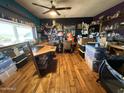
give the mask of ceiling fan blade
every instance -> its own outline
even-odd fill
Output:
[[[34,5],[39,6],[44,8],[51,9],[51,8],[41,5],[35,3],[31,3]]]
[[[61,15],[56,9],[55,12],[58,13],[56,14],[60,16]]]
[[[51,11],[52,10],[49,10],[44,12],[42,13],[45,14]]]
[[[59,8],[56,8],[56,10],[67,10],[73,8],[71,7],[63,7]]]

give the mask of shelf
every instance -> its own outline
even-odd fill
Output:
[[[124,17],[118,17],[116,18],[115,18],[103,21],[103,23],[106,23],[114,21],[123,20],[124,20]]]
[[[107,31],[116,31],[123,30],[124,28],[117,28],[119,29],[114,29],[104,30]]]
[[[18,64],[22,62],[28,58],[26,57],[22,59],[18,62],[15,63]]]
[[[14,57],[11,58],[14,59],[26,53],[22,53]]]

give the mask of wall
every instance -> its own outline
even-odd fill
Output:
[[[47,24],[52,25],[52,20],[55,20],[57,23],[65,25],[72,25],[81,24],[83,22],[90,24],[93,19],[92,17],[83,17],[81,18],[65,18],[51,19],[41,19],[41,23],[42,21],[41,25],[42,24],[49,23]]]
[[[51,19],[41,19],[41,23],[42,22],[41,24],[44,24],[48,23],[48,25],[52,25],[52,21],[54,20],[57,22],[55,23],[61,24],[66,26],[66,25],[70,26],[68,25],[72,25],[76,27],[75,37],[76,36],[79,34],[81,34],[81,29],[77,29],[77,25],[80,24],[82,24],[82,22],[89,24],[93,21],[93,17],[83,17],[81,18],[65,18]]]
[[[94,20],[97,20],[100,16],[105,15],[103,16],[112,15],[118,11],[124,11],[124,2],[121,3],[103,12],[99,14],[94,17]]]
[[[27,10],[20,5],[14,0],[0,0],[0,6],[3,7],[4,7],[12,11],[14,11],[19,17],[19,15],[22,16],[22,17],[32,21],[34,23],[38,25],[40,25],[40,19],[33,15]]]
[[[100,16],[106,16],[104,17],[108,16],[112,16],[118,11],[119,11],[123,14],[123,18],[121,15],[121,18],[117,18],[113,20],[108,21],[104,21],[102,25],[104,26],[102,27],[106,26],[104,27],[109,26],[115,26],[115,24],[119,24],[122,22],[124,22],[124,2],[121,3],[103,12],[99,14],[94,17],[94,20],[98,20]],[[113,31],[118,33],[123,36],[124,36],[124,31],[123,33],[124,29],[124,26],[121,26],[119,25],[119,28],[118,29],[108,30],[105,32],[110,32],[108,31],[112,32]],[[107,20],[106,18],[105,20]]]

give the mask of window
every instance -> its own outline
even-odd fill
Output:
[[[2,22],[0,22],[0,46],[9,45],[10,43],[14,43],[16,40],[15,33],[14,32],[13,25]]]
[[[32,28],[30,27],[23,27],[19,26],[21,27],[16,27],[18,35],[18,37],[19,41],[23,42],[24,41],[28,41],[33,40],[33,35]]]
[[[4,46],[16,43],[28,41],[32,41],[36,36],[35,35],[37,34],[33,34],[36,32],[36,28],[35,30],[30,26],[18,24],[13,23],[9,22],[0,21],[0,46]]]

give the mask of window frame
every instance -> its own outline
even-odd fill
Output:
[[[27,24],[17,23],[17,22],[14,22],[10,20],[2,19],[0,18],[0,21],[1,23],[9,24],[13,26],[14,35],[16,40],[15,40],[16,42],[13,43],[13,42],[11,44],[8,44],[8,45],[2,44],[2,43],[0,45],[2,45],[2,48],[3,46],[9,46],[9,45],[18,44],[19,43],[27,42],[27,41],[32,42],[32,41],[37,39],[37,31],[36,31],[36,26],[35,25],[34,26],[28,25]],[[24,41],[19,41],[19,33],[17,32],[17,27],[23,27],[24,29],[26,27],[32,28],[32,31],[31,32],[33,37],[32,37],[32,40],[28,40],[26,41],[24,40]],[[1,46],[0,47],[1,47]]]

